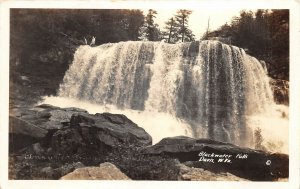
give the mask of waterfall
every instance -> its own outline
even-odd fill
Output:
[[[193,137],[200,137],[209,138],[220,141],[229,142],[244,146],[253,140],[249,117],[256,115],[268,113],[274,102],[266,71],[258,60],[246,54],[243,49],[213,41],[201,41],[197,42],[174,44],[169,44],[161,42],[121,42],[113,44],[106,44],[96,47],[80,46],[75,53],[73,62],[66,73],[59,90],[59,96],[86,101],[104,106],[113,105],[122,110],[136,110],[140,112],[164,113],[181,120],[191,126]]]

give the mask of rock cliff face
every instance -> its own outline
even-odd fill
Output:
[[[240,180],[271,181],[280,178],[288,178],[288,155],[282,154],[275,154],[236,146],[232,144],[205,139],[195,139],[187,137],[181,137],[165,138],[155,145],[151,146],[152,142],[151,136],[125,116],[116,114],[100,113],[93,115],[84,110],[76,108],[61,108],[43,104],[30,109],[22,109],[11,111],[10,120],[9,146],[10,152],[10,179],[17,179],[126,179],[157,180]],[[109,161],[115,165],[102,164]]]
[[[277,79],[272,79],[270,83],[271,83],[271,87],[273,92],[275,102],[279,104],[289,105],[289,81]]]

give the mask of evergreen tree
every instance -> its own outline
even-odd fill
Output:
[[[161,35],[158,24],[155,23],[154,18],[156,18],[157,13],[158,12],[152,9],[149,9],[147,15],[145,16],[145,20],[144,25],[140,28],[139,35],[139,39],[145,41],[158,41],[161,39]]]
[[[165,25],[164,29],[165,29],[162,34],[164,39],[165,39],[166,42],[171,43],[176,43],[176,39],[178,38],[177,28],[175,26],[175,21],[173,17],[171,18],[166,22],[165,21]]]
[[[188,24],[188,20],[191,13],[192,15],[192,11],[183,9],[181,9],[176,12],[175,18],[178,30],[178,37],[181,37],[177,39],[177,41],[181,40],[181,42],[189,41],[193,41],[196,39],[194,39],[195,37],[191,30],[189,29]]]
[[[175,43],[180,41],[183,42],[187,42],[194,41],[195,39],[195,37],[191,30],[189,29],[188,22],[189,17],[192,12],[193,11],[182,9],[181,9],[177,11],[175,16],[169,19],[165,24],[166,24],[164,33],[163,33],[165,40],[169,43]]]
[[[146,22],[147,26],[146,35],[148,40],[151,41],[158,41],[160,38],[160,31],[159,33],[158,25],[154,23],[154,18],[156,18],[157,11],[153,10],[154,9],[149,9],[148,13],[146,17]]]

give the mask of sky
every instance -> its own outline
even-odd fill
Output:
[[[234,16],[239,16],[239,14],[242,9],[228,9],[212,11],[211,9],[205,9],[199,10],[188,9],[193,11],[189,19],[189,24],[190,28],[193,32],[196,38],[197,39],[201,38],[204,33],[206,32],[208,24],[208,20],[210,17],[209,27],[211,32],[212,31],[218,29],[219,27],[223,25],[227,22],[229,24]],[[165,26],[165,22],[169,19],[176,13],[177,9],[155,9],[158,13],[156,17],[155,22],[159,25],[161,29]],[[148,11],[148,9],[143,9],[144,15],[146,15]]]

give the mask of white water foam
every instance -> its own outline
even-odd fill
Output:
[[[261,129],[261,134],[263,138],[262,144],[266,149],[267,150],[271,152],[279,152],[288,154],[289,152],[289,110],[288,106],[282,105],[277,105],[276,103],[268,114],[263,114],[253,115],[249,117],[248,118],[247,123],[248,127],[252,129],[253,135],[253,139],[255,136],[254,137],[254,132],[257,128]],[[256,146],[252,145],[249,147],[253,148]]]

